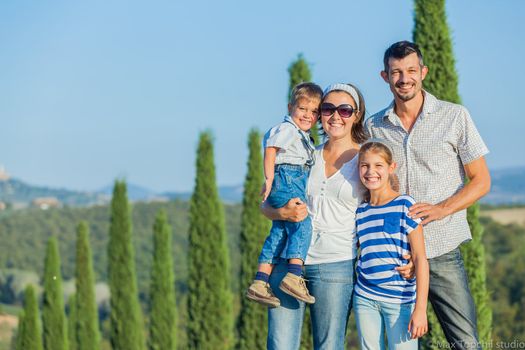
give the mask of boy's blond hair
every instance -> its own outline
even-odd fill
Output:
[[[314,83],[310,82],[302,82],[304,83],[297,84],[292,91],[290,95],[290,99],[289,103],[291,106],[295,106],[297,102],[301,99],[316,99],[320,102],[322,98],[323,92],[320,86]]]

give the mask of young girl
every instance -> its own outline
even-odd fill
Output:
[[[367,142],[361,147],[358,158],[360,179],[369,192],[368,197],[358,208],[356,214],[356,226],[360,249],[360,254],[357,266],[357,281],[354,291],[354,309],[361,349],[385,349],[385,334],[388,341],[388,350],[410,349],[417,350],[418,346],[417,339],[427,333],[427,320],[426,313],[429,282],[429,271],[420,219],[411,219],[408,215],[408,210],[415,202],[410,196],[397,193],[397,178],[394,173],[397,164],[393,162],[392,152],[386,141],[374,139]],[[393,268],[407,261],[402,257],[411,254],[415,269],[416,278],[405,280]]]

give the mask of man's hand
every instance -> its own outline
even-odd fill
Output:
[[[410,207],[409,214],[411,218],[423,218],[422,224],[425,225],[434,221],[442,219],[447,216],[467,208],[478,200],[484,195],[489,192],[491,183],[490,176],[484,157],[481,157],[471,162],[464,165],[465,174],[470,181],[460,190],[450,197],[437,204],[421,203],[417,203]]]
[[[411,206],[409,210],[409,216],[413,219],[422,218],[421,224],[425,225],[436,220],[440,220],[449,215],[448,211],[447,211],[442,203],[433,205],[429,203],[425,203],[417,203]]]
[[[413,263],[411,259],[411,255],[403,255],[404,260],[405,258],[409,262],[405,265],[396,267],[395,270],[398,271],[401,276],[405,279],[410,279],[415,277],[415,268]]]

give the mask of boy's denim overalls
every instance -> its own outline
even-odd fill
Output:
[[[259,263],[277,264],[281,258],[287,259],[298,258],[305,260],[311,239],[312,229],[311,220],[308,215],[302,222],[293,222],[282,220],[273,220],[271,229],[269,235],[266,239],[259,257]],[[305,165],[285,164],[281,164],[275,165],[274,178],[271,191],[267,199],[268,204],[275,208],[280,208],[286,205],[290,199],[297,197],[304,203],[306,203],[306,187],[310,169],[314,162],[313,155],[313,150],[310,152],[309,140],[301,133],[303,143],[309,154],[309,159]]]

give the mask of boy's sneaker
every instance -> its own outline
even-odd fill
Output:
[[[304,278],[303,278],[292,273],[288,273],[283,279],[279,287],[282,291],[297,299],[309,304],[315,303],[315,297],[309,294],[309,292],[306,286]]]
[[[280,301],[273,293],[268,283],[260,280],[254,280],[247,290],[246,293],[246,297],[249,299],[267,306],[272,307],[276,307],[280,306]]]

